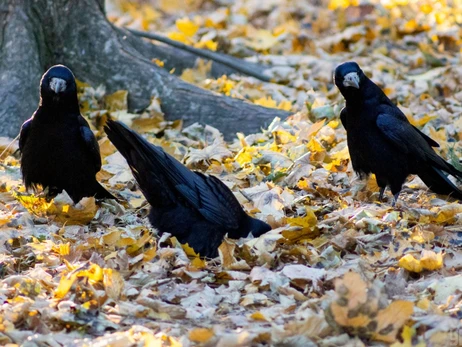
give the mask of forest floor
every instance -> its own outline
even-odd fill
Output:
[[[363,2],[346,0],[297,1],[293,0],[158,0],[155,8],[146,3],[111,0],[107,4],[108,17],[115,25],[159,33],[192,46],[215,50],[256,62],[271,64],[270,74],[280,84],[262,82],[254,78],[234,75],[214,79],[209,76],[210,65],[199,60],[197,68],[183,71],[182,78],[201,87],[268,107],[287,109],[294,114],[287,119],[275,119],[258,134],[236,134],[234,141],[225,142],[217,129],[199,123],[183,128],[181,121],[165,122],[161,109],[162,100],[153,97],[151,106],[140,115],[127,112],[127,91],[107,95],[103,88],[79,82],[81,109],[98,136],[104,165],[97,178],[121,200],[98,203],[87,197],[76,205],[63,193],[50,202],[23,191],[16,142],[9,146],[11,139],[1,138],[0,204],[0,345],[51,346],[362,346],[391,344],[395,346],[462,346],[462,204],[430,192],[418,177],[409,177],[395,208],[389,190],[385,202],[379,202],[375,179],[361,180],[352,171],[346,144],[346,134],[338,117],[344,101],[332,81],[333,70],[340,62],[356,60],[368,76],[401,108],[412,123],[439,143],[438,153],[459,167],[462,132],[462,60],[461,43],[462,6],[461,2],[391,0]],[[247,212],[272,225],[272,231],[258,238],[227,240],[220,246],[220,258],[201,260],[190,248],[165,235],[159,238],[146,219],[149,208],[137,187],[126,162],[107,139],[101,126],[108,115],[124,122],[192,168],[218,176],[233,190]]]

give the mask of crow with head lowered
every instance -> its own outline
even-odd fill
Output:
[[[391,101],[378,86],[369,79],[355,62],[346,62],[337,67],[334,74],[334,82],[347,102],[340,115],[342,123],[347,133],[347,141],[353,168],[360,176],[367,175],[371,173],[375,174],[380,191],[379,199],[381,200],[386,187],[389,186],[394,196],[393,205],[396,203],[403,184],[409,174],[417,174],[432,191],[439,194],[449,195],[458,199],[462,199],[462,191],[458,188],[448,179],[448,175],[452,175],[459,179],[462,178],[462,172],[436,154],[432,147],[439,147],[438,143],[409,123],[402,111],[395,105]]]
[[[257,237],[272,229],[269,225],[246,214],[236,198],[226,185],[214,176],[209,176],[190,170],[159,147],[151,144],[138,134],[121,123],[113,120],[108,120],[105,129],[109,139],[126,159],[141,190],[151,206],[149,217],[152,226],[158,229],[160,234],[167,232],[173,235],[183,244],[187,243],[202,257],[216,257],[218,253],[218,248],[226,234],[231,238],[247,237],[249,233]]]
[[[21,170],[26,188],[36,188],[39,184],[44,188],[48,188],[49,195],[53,196],[65,190],[76,204],[84,197],[109,198],[115,198],[98,183],[95,177],[96,173],[101,169],[101,159],[98,143],[86,120],[80,114],[75,78],[70,70],[62,65],[57,65],[50,68],[42,77],[40,84],[40,104],[31,118],[24,122],[20,131],[19,146],[21,153]]]

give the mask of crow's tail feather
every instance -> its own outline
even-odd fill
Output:
[[[100,183],[96,182],[95,193],[96,191],[95,198],[100,199],[113,199],[117,200],[117,198],[115,197],[103,187]]]
[[[430,166],[422,170],[419,171],[418,175],[427,186],[434,192],[438,194],[449,195],[454,198],[462,200],[462,192],[454,183],[450,181],[446,174],[439,168],[432,166]],[[454,176],[459,179],[462,177],[462,173],[451,166],[453,165],[447,164],[454,169],[447,173],[454,175]]]
[[[159,169],[152,160],[159,156],[160,150],[136,133],[123,124],[119,122],[109,119],[104,127],[109,139],[127,161],[140,188],[147,200],[152,205],[159,204],[159,200],[163,198],[163,193],[168,191],[164,187],[164,183],[158,173]]]

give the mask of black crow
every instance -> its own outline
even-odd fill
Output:
[[[447,174],[462,178],[462,172],[438,156],[432,147],[439,147],[438,143],[410,124],[403,112],[395,105],[391,101],[378,86],[369,79],[355,62],[347,62],[338,66],[335,71],[334,78],[335,83],[346,100],[346,105],[342,110],[340,115],[342,123],[346,130],[348,147],[354,170],[362,177],[371,173],[375,174],[380,191],[379,199],[381,200],[386,187],[389,185],[394,196],[393,205],[396,203],[403,184],[409,174],[417,174],[433,192],[450,196],[462,200],[462,192],[448,179]]]
[[[269,225],[246,214],[229,188],[217,178],[190,170],[159,147],[151,144],[138,134],[120,122],[108,120],[105,129],[109,139],[126,159],[142,192],[151,206],[149,217],[152,226],[158,229],[160,234],[167,232],[172,234],[183,244],[188,243],[201,257],[216,257],[218,253],[217,249],[223,240],[225,234],[234,239],[247,236],[250,232],[257,237],[272,229]]]
[[[64,189],[76,204],[84,197],[94,196],[98,198],[115,198],[96,181],[95,175],[101,168],[101,158],[98,144],[87,122],[80,114],[75,78],[70,70],[62,65],[57,65],[50,68],[42,77],[40,84],[40,102],[38,107],[31,118],[24,122],[20,131],[19,146],[21,153],[21,169],[26,189],[34,188],[38,185],[49,189],[49,195],[53,196],[59,193]]]

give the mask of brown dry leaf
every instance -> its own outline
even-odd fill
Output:
[[[225,145],[225,144],[219,141],[215,141],[212,145],[208,146],[203,149],[193,149],[195,148],[190,149],[185,162],[187,166],[192,166],[199,163],[204,162],[210,165],[211,161],[215,161],[222,162],[226,158],[233,156],[231,152]]]
[[[376,329],[377,333],[373,335],[373,339],[376,340],[385,342],[390,343],[395,341],[397,333],[401,328],[409,319],[413,313],[414,309],[413,303],[408,301],[399,300],[393,302],[387,307],[385,309],[378,312],[376,320],[378,325]]]
[[[106,108],[110,111],[122,111],[127,110],[128,106],[128,102],[127,99],[128,95],[128,91],[124,90],[120,90],[118,91],[117,91],[112,94],[105,96],[104,100]]]
[[[390,343],[395,341],[398,332],[409,319],[413,312],[414,306],[412,302],[404,301],[400,300],[391,302],[388,306],[384,304],[389,300],[384,301],[381,295],[382,290],[378,282],[370,284],[364,281],[358,273],[347,272],[342,279],[335,279],[335,285],[336,297],[330,306],[330,313],[335,324],[352,334],[362,337],[368,337],[376,340]]]
[[[104,277],[103,282],[107,295],[113,300],[118,301],[123,293],[125,283],[123,278],[119,272],[115,270],[111,269],[107,269],[103,269]]]
[[[218,251],[221,263],[224,269],[233,270],[249,270],[250,268],[248,264],[243,259],[239,261],[235,258],[234,253],[236,245],[235,243],[229,239],[225,239],[219,247]]]
[[[75,205],[67,200],[68,199],[63,200],[58,196],[53,200],[53,204],[47,209],[47,215],[55,215],[55,220],[64,224],[70,225],[74,224],[83,225],[88,224],[94,217],[98,209],[94,197],[84,198]]]
[[[76,205],[64,194],[52,201],[24,193],[16,140],[0,138],[0,151],[11,145],[0,158],[0,344],[154,346],[208,345],[229,346],[271,345],[304,346],[364,346],[376,343],[397,346],[453,345],[460,341],[459,320],[462,264],[461,203],[431,192],[418,176],[409,177],[394,208],[389,190],[379,203],[375,176],[368,180],[357,178],[349,157],[346,133],[339,116],[345,101],[333,83],[333,70],[342,61],[354,60],[419,129],[441,144],[435,151],[460,169],[462,126],[462,62],[460,58],[460,2],[390,0],[365,4],[354,0],[335,0],[324,2],[298,2],[290,0],[254,0],[232,1],[171,0],[147,1],[107,0],[104,7],[113,26],[158,33],[203,50],[210,50],[262,66],[271,84],[243,74],[222,74],[224,66],[200,59],[193,68],[168,70],[212,94],[290,111],[292,115],[264,121],[254,133],[224,134],[209,125],[195,123],[183,128],[183,119],[171,120],[163,116],[164,101],[155,90],[147,107],[136,114],[126,108],[132,95],[113,86],[93,86],[77,81],[80,109],[98,138],[104,166],[96,177],[121,199],[117,202],[86,200]],[[223,180],[233,191],[245,211],[272,225],[273,230],[257,238],[225,240],[219,249],[220,259],[202,260],[192,248],[149,226],[149,206],[138,188],[126,161],[104,135],[102,125],[109,116],[126,124],[195,169]],[[175,65],[175,60],[151,56],[145,60],[154,70]],[[231,123],[253,115],[218,114]],[[186,124],[194,115],[183,115]]]

